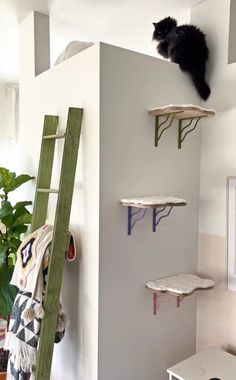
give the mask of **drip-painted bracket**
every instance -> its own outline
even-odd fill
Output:
[[[155,146],[157,147],[160,139],[165,131],[170,128],[173,124],[174,119],[179,120],[178,137],[178,148],[181,149],[183,141],[185,140],[186,136],[196,128],[201,118],[206,117],[210,117],[215,115],[215,111],[206,109],[198,106],[192,105],[167,105],[167,106],[156,108],[149,111],[149,114],[155,116]],[[184,120],[188,121],[187,125],[183,125]]]
[[[179,120],[178,133],[178,149],[181,149],[182,145],[183,142],[188,134],[196,129],[198,123],[203,116],[201,117],[191,118],[187,125],[183,126],[183,122],[187,119],[181,119]],[[193,123],[193,127],[192,125]]]
[[[158,143],[164,132],[166,130],[170,128],[173,122],[175,117],[175,113],[170,113],[165,116],[163,115],[155,116],[155,147],[159,146],[158,145]],[[163,116],[165,117],[163,121],[161,123],[160,121]]]
[[[186,200],[174,197],[166,196],[150,196],[148,197],[143,197],[123,199],[120,201],[122,205],[128,207],[128,235],[131,235],[133,229],[136,223],[144,218],[148,209],[152,207],[152,229],[154,233],[157,227],[162,219],[168,216],[173,208],[173,207],[178,206],[184,206],[187,204]]]
[[[164,292],[162,293],[153,292],[153,315],[157,315],[157,313],[161,307],[163,305],[169,303],[174,297],[176,300],[176,305],[178,309],[180,307],[182,302],[185,297],[186,296],[176,295],[170,294],[168,299],[166,299],[166,295]]]
[[[208,279],[204,279],[196,275],[190,274],[180,274],[178,275],[150,281],[147,282],[145,286],[152,292],[153,304],[153,313],[155,316],[162,305],[170,302],[173,297],[176,299],[176,306],[179,308],[181,304],[185,297],[189,296],[195,292],[195,291],[212,289],[215,284],[212,280]],[[169,295],[169,298],[164,297]]]
[[[148,209],[146,208],[140,208],[136,211],[133,211],[133,207],[129,206],[128,207],[128,235],[131,235],[132,230],[135,224],[142,219],[143,219]]]
[[[158,209],[154,207],[153,210],[153,232],[156,232],[156,228],[160,222],[162,218],[168,217],[171,211],[175,205],[171,205],[169,206],[165,206],[159,209]]]

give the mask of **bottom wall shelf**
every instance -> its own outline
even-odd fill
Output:
[[[160,297],[164,295],[168,294],[177,298],[177,307],[179,307],[184,298],[199,290],[205,290],[212,289],[215,284],[211,279],[204,279],[196,275],[192,274],[181,274],[177,275],[159,279],[153,280],[146,283],[146,287],[153,292],[153,314],[156,315],[158,310],[162,304],[169,302],[171,298],[167,301],[160,301]]]

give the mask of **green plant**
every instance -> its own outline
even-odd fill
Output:
[[[18,176],[14,173],[5,168],[0,167],[0,196],[1,200],[0,217],[0,316],[7,316],[11,313],[13,304],[17,291],[15,287],[10,285],[10,282],[16,259],[16,252],[21,243],[21,235],[27,231],[28,227],[27,225],[31,223],[31,218],[32,216],[26,207],[33,203],[29,201],[18,202],[13,206],[9,200],[9,194],[25,183],[34,178],[24,173]]]

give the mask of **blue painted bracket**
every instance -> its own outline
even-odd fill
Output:
[[[132,230],[137,221],[142,220],[144,217],[147,211],[147,208],[140,208],[136,211],[133,211],[131,206],[128,206],[128,235],[131,235]]]
[[[153,208],[153,232],[156,232],[156,228],[162,219],[168,216],[169,216],[170,213],[174,206],[175,205],[170,205],[172,206],[164,206],[163,208],[159,209]]]
[[[128,206],[128,235],[131,235],[132,231],[134,227],[137,222],[143,219],[148,209],[149,208],[138,208],[138,210],[137,211],[133,211],[133,207],[132,206]],[[165,206],[161,208],[153,208],[152,227],[153,232],[156,232],[156,229],[161,220],[162,219],[168,216],[175,205],[170,205],[172,206]]]

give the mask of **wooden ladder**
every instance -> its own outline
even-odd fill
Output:
[[[57,320],[58,315],[63,271],[65,257],[65,253],[68,247],[68,231],[76,168],[79,145],[80,139],[83,109],[79,108],[69,108],[67,125],[65,134],[57,134],[58,116],[45,115],[41,149],[34,205],[31,232],[35,231],[46,222],[48,203],[50,193],[58,193],[55,217],[51,250],[47,283],[44,304],[45,317],[42,320],[38,353],[36,371],[36,380],[49,380],[50,376]],[[59,186],[58,190],[50,189],[56,138],[60,139],[65,138]]]

